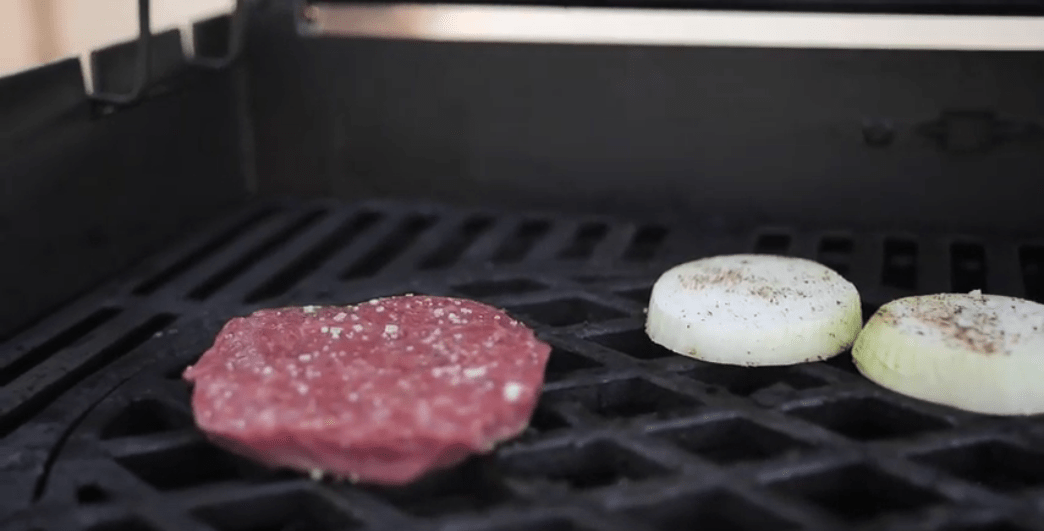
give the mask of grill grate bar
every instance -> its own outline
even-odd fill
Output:
[[[776,493],[751,486],[742,486],[735,489],[736,493],[772,514],[781,517],[782,521],[791,523],[799,528],[806,529],[830,529],[837,524],[831,518],[823,516],[818,509],[804,502],[783,497]]]
[[[1026,291],[1021,273],[1017,246],[1009,240],[1003,239],[990,240],[986,245],[987,269],[987,278],[990,293],[1002,294],[1012,296],[1022,296]]]
[[[622,257],[625,261],[641,262],[655,259],[671,235],[670,229],[664,225],[654,224],[648,224],[633,227]],[[600,257],[604,258],[615,258],[613,257]]]
[[[518,218],[513,216],[502,216],[494,218],[492,226],[477,237],[474,241],[461,255],[459,263],[464,264],[486,264],[491,263],[500,247],[513,235],[513,231],[517,229]]]
[[[854,237],[851,266],[848,278],[863,291],[868,289],[873,295],[881,290],[881,281],[883,273],[883,263],[880,258],[883,253],[883,238],[877,234],[868,234],[862,237]],[[863,300],[878,304],[885,301],[861,293]]]
[[[1044,303],[1044,245],[1036,243],[1031,243],[1020,246],[1019,251],[1019,258],[1023,282],[1025,289],[1026,297],[1032,300],[1039,302]]]
[[[256,270],[259,263],[271,260],[274,253],[298,236],[308,230],[323,218],[325,214],[322,210],[312,210],[303,215],[297,217],[293,222],[267,237],[236,260],[199,284],[188,293],[189,299],[200,300],[207,299],[219,291],[225,296],[236,290],[230,286],[241,282],[244,275],[248,274],[251,269]]]
[[[188,294],[206,280],[216,277],[238,260],[270,238],[278,231],[283,229],[290,223],[294,215],[292,211],[281,211],[269,216],[252,226],[239,237],[194,263],[182,274],[171,279],[166,283],[155,287],[151,295],[189,298]],[[191,257],[192,251],[184,251],[179,261]]]
[[[455,264],[472,246],[475,242],[493,226],[493,218],[487,215],[467,216],[455,230],[450,238],[443,239],[442,243],[424,257],[417,265],[417,269],[423,270],[444,269],[450,265]]]
[[[339,275],[342,280],[351,280],[366,277],[370,277],[386,271],[391,267],[388,265],[399,259],[400,255],[412,246],[416,240],[433,227],[437,222],[436,216],[429,214],[415,214],[406,216],[398,221],[397,225],[379,241],[365,254],[359,257]]]
[[[509,237],[504,240],[502,244],[497,246],[497,249],[493,256],[492,261],[497,264],[507,264],[519,262],[531,255],[534,247],[549,234],[552,228],[552,223],[546,219],[534,218],[528,218],[519,221]]]
[[[883,260],[881,281],[883,285],[900,293],[908,293],[916,289],[920,280],[921,261],[919,252],[920,246],[917,240],[907,237],[893,237],[885,237],[883,244]]]
[[[53,355],[73,345],[87,336],[93,331],[121,313],[119,309],[110,307],[104,307],[94,312],[40,344],[12,359],[2,367],[0,367],[0,387],[4,387],[14,380],[47,360]]]
[[[317,293],[317,300],[326,300],[331,294],[332,287],[346,282],[342,277],[345,273],[367,259],[366,257],[372,254],[378,246],[382,245],[396,229],[402,220],[386,213],[381,220],[331,256],[313,272],[301,280],[297,286],[300,293]]]
[[[232,282],[220,293],[219,297],[232,300],[245,301],[250,293],[271,280],[274,273],[288,268],[304,254],[317,246],[332,235],[345,221],[345,215],[332,215],[328,212],[323,212],[321,221],[304,229],[296,238],[288,241],[280,247],[278,251],[262,259]]]
[[[191,429],[184,429],[178,431],[117,438],[101,442],[102,446],[107,453],[117,458],[145,454],[154,453],[186,446],[200,442],[201,438],[199,433]]]
[[[576,221],[571,220],[551,224],[550,229],[541,240],[537,240],[531,249],[528,256],[528,260],[536,262],[551,261],[555,260],[562,251],[567,248],[577,235],[581,229],[583,223]]]
[[[791,238],[791,243],[787,253],[791,256],[813,260],[817,259],[818,252],[817,251],[821,238],[814,234],[803,232],[796,232]]]
[[[753,252],[761,254],[766,254],[789,255],[793,242],[793,236],[788,229],[777,228],[763,230],[756,235],[752,246]]]
[[[282,268],[264,283],[247,294],[245,301],[252,304],[282,295],[299,283],[303,278],[316,271],[339,250],[352,243],[355,238],[364,233],[380,220],[381,216],[371,211],[362,211],[351,215],[340,221],[336,228],[318,243]]]
[[[915,290],[919,292],[932,293],[951,292],[953,285],[951,266],[949,260],[949,243],[947,239],[936,237],[925,237],[920,239],[917,259],[918,263],[918,275]]]
[[[583,260],[592,257],[598,247],[606,238],[610,230],[608,223],[597,221],[587,221],[580,224],[574,232],[567,245],[559,249],[556,257],[565,260]]]
[[[276,235],[285,234],[286,231],[295,231],[296,237],[282,241],[263,256],[251,256],[259,253],[249,252],[247,258],[257,258],[248,262],[242,259],[235,263],[248,265],[242,271],[228,280],[222,289],[212,295],[211,299],[216,301],[227,300],[245,301],[250,293],[258,289],[280,271],[288,268],[302,255],[317,246],[344,222],[344,217],[332,215],[322,210],[313,210]],[[272,239],[265,243],[270,244]]]
[[[410,271],[420,271],[443,268],[446,262],[451,263],[480,235],[488,229],[489,217],[477,214],[449,213],[439,215],[431,226],[417,236],[410,246],[403,248],[395,257],[382,268],[381,275],[400,275]]]
[[[830,267],[843,276],[852,279],[851,272],[853,266],[852,259],[854,248],[853,238],[851,236],[839,234],[822,234],[818,239],[817,254],[812,258]]]
[[[601,263],[622,260],[626,258],[628,252],[631,251],[632,244],[638,236],[639,228],[630,224],[618,224],[616,225],[609,225],[605,235],[600,242],[596,243],[591,252],[589,257],[592,262]]]
[[[74,383],[99,370],[116,359],[129,353],[175,320],[175,316],[168,314],[155,315],[143,320],[138,316],[125,313],[102,327],[94,338],[72,348],[60,351],[13,381],[0,392],[0,435],[9,433],[28,417],[43,408]]]
[[[978,242],[961,238],[950,243],[950,272],[952,280],[951,291],[965,293],[975,290],[980,290],[985,293],[991,292],[992,287],[987,280],[987,274],[992,265],[987,258],[985,248]]]
[[[155,262],[162,264],[170,263],[170,265],[162,268],[156,273],[146,278],[131,291],[136,295],[150,295],[158,289],[184,274],[231,243],[237,241],[263,221],[271,218],[278,211],[274,206],[259,209],[255,209],[244,216],[236,216],[230,219],[227,227],[216,228],[220,232],[215,236],[211,236],[210,231],[203,233],[208,237],[196,239],[201,241],[189,242],[185,247],[191,247],[193,250],[176,259],[172,257],[163,257]],[[178,254],[184,252],[179,249]]]

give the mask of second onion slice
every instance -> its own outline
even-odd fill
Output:
[[[889,389],[908,396],[973,412],[1001,415],[1044,414],[1044,305],[1017,298],[974,292],[970,294],[947,293],[903,298],[883,306],[870,320],[853,347],[853,356],[858,369],[871,380]]]

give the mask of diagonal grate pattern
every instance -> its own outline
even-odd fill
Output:
[[[46,447],[50,455],[24,467],[41,473],[13,475],[1,487],[30,501],[17,509],[39,529],[259,529],[659,530],[666,529],[1044,529],[1044,464],[1038,419],[988,419],[932,406],[883,391],[860,378],[845,357],[806,366],[757,369],[716,366],[675,355],[647,341],[641,326],[652,283],[666,266],[704,253],[684,232],[665,225],[637,225],[614,220],[502,214],[393,203],[276,202],[237,213],[0,346],[0,450]],[[380,489],[313,481],[298,474],[266,469],[212,445],[195,430],[180,372],[205,349],[224,320],[260,307],[296,304],[341,304],[404,292],[473,297],[504,308],[528,322],[554,347],[542,398],[527,432],[495,452],[401,489]],[[959,288],[1019,286],[1012,294],[1040,298],[1042,246],[958,236],[795,231],[786,228],[717,235],[714,252],[770,252],[815,257],[858,284],[868,311],[896,296],[929,290],[922,282]],[[1019,283],[1000,275],[1003,271],[1019,272]]]

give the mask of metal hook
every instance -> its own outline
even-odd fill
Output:
[[[135,103],[143,96],[151,80],[152,69],[151,42],[152,38],[150,8],[150,0],[138,0],[138,20],[139,32],[137,40],[137,51],[134,76],[132,87],[127,93],[96,92],[90,96],[93,100],[116,106],[123,106]],[[189,65],[210,70],[219,70],[227,67],[237,59],[243,47],[245,29],[244,0],[236,0],[234,10],[231,15],[228,52],[222,57],[197,57],[186,60]],[[100,78],[96,63],[91,62],[92,74],[96,80]]]
[[[212,70],[222,69],[227,67],[238,58],[243,46],[245,30],[244,0],[236,0],[234,9],[231,15],[229,34],[229,42],[228,49],[224,57],[194,57],[187,61],[189,65]]]
[[[152,35],[150,21],[150,0],[138,0],[138,18],[139,34],[137,40],[137,55],[135,63],[135,75],[131,89],[126,93],[95,93],[91,95],[92,99],[113,105],[128,105],[137,101],[143,94],[151,78],[151,41]],[[96,80],[100,78],[96,63],[92,61],[92,75]]]

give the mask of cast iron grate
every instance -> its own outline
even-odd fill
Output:
[[[341,510],[321,495],[305,490],[300,490],[276,494],[270,494],[218,504],[202,506],[192,512],[194,516],[219,531],[306,531],[320,529],[350,530],[362,528],[361,522],[352,517],[349,512]]]
[[[888,513],[913,512],[943,502],[943,496],[923,487],[918,487],[870,466],[861,464],[844,467],[779,482],[771,486],[790,498],[807,502],[845,522],[853,523],[869,521]]]
[[[587,337],[586,340],[599,344],[638,360],[652,360],[676,356],[675,354],[651,341],[641,328],[618,332],[614,332]]]
[[[698,522],[701,528],[728,531],[786,530],[797,529],[796,525],[735,494],[724,491],[715,491],[693,495],[685,495],[654,504],[630,508],[624,514],[638,522],[648,523],[652,529],[667,531],[691,528]]]
[[[0,516],[24,530],[246,530],[405,529],[515,530],[810,529],[1044,530],[1044,430],[1039,419],[996,419],[961,413],[892,394],[865,381],[845,355],[818,364],[756,369],[713,365],[674,355],[650,342],[642,331],[645,305],[657,275],[672,264],[710,252],[773,252],[817,259],[855,281],[863,294],[865,314],[898,296],[935,290],[982,289],[1040,300],[1044,295],[1044,247],[1037,241],[981,239],[967,235],[816,232],[786,228],[695,234],[665,224],[640,225],[609,219],[457,210],[428,205],[385,203],[275,202],[233,215],[0,346]],[[527,431],[497,451],[404,488],[378,489],[311,480],[301,474],[270,470],[218,448],[196,432],[181,371],[205,349],[226,319],[261,307],[294,304],[345,304],[379,296],[413,292],[479,298],[527,320],[554,347],[544,393]]]
[[[743,418],[731,418],[721,420],[654,430],[650,435],[664,440],[688,452],[721,465],[766,460],[808,449],[812,445]]]
[[[557,486],[576,491],[582,491],[630,482],[640,481],[669,473],[666,468],[610,441],[593,441],[580,444],[568,444],[526,452],[517,451],[499,461],[499,468],[506,475],[552,487]]]
[[[565,519],[537,519],[516,523],[518,524],[496,525],[488,526],[479,528],[483,531],[529,531],[533,530],[546,531],[590,531],[594,529],[582,524]]]
[[[884,247],[882,273],[882,283],[886,286],[908,290],[915,289],[918,281],[918,269],[917,258],[918,246],[916,242],[905,238],[890,238],[885,241]]]
[[[941,531],[1017,531],[1021,528],[1008,522],[1002,521],[992,521],[987,522],[964,524],[943,527]]]
[[[511,306],[506,307],[514,314],[533,323],[537,323],[555,327],[561,327],[587,323],[592,323],[626,316],[625,312],[583,298],[573,297],[564,299],[559,299],[543,302]]]
[[[154,489],[161,491],[185,489],[202,485],[235,480],[241,476],[241,471],[235,458],[208,443],[198,441],[185,445],[181,445],[150,452],[117,457],[118,463]]]
[[[545,375],[545,379],[548,381],[563,379],[576,372],[590,369],[600,366],[597,362],[581,354],[574,353],[560,348],[554,348],[546,368]]]
[[[948,423],[937,417],[919,413],[883,400],[872,398],[845,398],[814,406],[798,408],[789,411],[790,414],[817,424],[852,439],[865,441],[909,437],[925,432],[949,427]]]
[[[773,389],[790,390],[800,390],[816,388],[827,385],[826,381],[818,377],[810,375],[789,367],[767,367],[751,368],[706,364],[702,364],[698,367],[682,373],[686,376],[709,385],[711,389],[721,389],[738,396],[748,397],[760,392]]]
[[[1000,491],[1017,491],[1044,486],[1044,453],[1020,447],[1001,441],[983,441],[954,448],[949,448],[918,456],[916,460],[957,477]]]
[[[543,400],[550,404],[569,404],[577,407],[590,414],[606,419],[616,419],[638,417],[661,417],[681,415],[700,406],[701,402],[690,395],[679,393],[657,385],[640,377],[627,378],[594,384],[580,385],[545,393]]]
[[[505,484],[502,478],[483,461],[474,459],[454,468],[439,472],[408,486],[393,488],[371,488],[365,489],[408,514],[419,517],[436,517],[449,514],[476,512],[512,502],[514,494]]]
[[[155,531],[155,528],[137,519],[122,519],[120,520],[104,522],[89,527],[87,531]]]
[[[145,399],[139,401],[135,401],[127,405],[120,414],[101,430],[99,437],[103,440],[151,434],[187,428],[192,425],[191,415],[171,408],[156,399]]]

